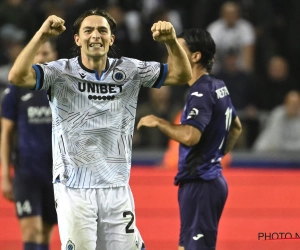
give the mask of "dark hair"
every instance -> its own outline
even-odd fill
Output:
[[[210,34],[208,31],[201,29],[194,28],[190,29],[184,29],[177,37],[179,38],[183,38],[185,41],[188,48],[192,53],[197,51],[201,52],[201,58],[199,62],[209,73],[211,72],[214,61],[214,56],[216,51],[216,47],[215,43]]]
[[[93,9],[85,11],[84,13],[80,15],[74,23],[72,28],[73,36],[76,34],[79,34],[79,32],[81,25],[83,21],[86,17],[95,15],[104,17],[107,21],[110,27],[111,33],[116,30],[117,24],[113,17],[105,11],[95,8],[97,9]],[[80,54],[80,48],[75,44],[72,49],[75,56],[81,55]],[[114,49],[114,45],[112,45],[111,47],[110,45],[109,53],[111,54],[115,54]]]

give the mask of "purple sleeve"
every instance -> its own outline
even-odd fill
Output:
[[[189,93],[188,98],[187,96],[186,114],[186,120],[181,123],[191,125],[197,128],[202,132],[210,121],[212,113],[214,102],[209,90],[202,89],[201,91],[197,92],[197,91]]]
[[[16,87],[12,86],[11,86],[4,91],[4,96],[2,102],[2,117],[3,117],[10,120],[16,121],[17,117],[17,96],[16,98],[17,91]]]

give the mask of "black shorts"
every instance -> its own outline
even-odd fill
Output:
[[[18,218],[23,218],[33,216],[41,216],[43,221],[47,223],[52,225],[57,223],[57,217],[55,207],[53,185],[51,182],[47,182],[39,180],[35,178],[25,177],[27,178],[15,176],[13,184],[14,195],[16,211]]]
[[[222,175],[215,179],[207,181],[200,179],[189,182],[180,183],[178,191],[178,198],[180,210],[180,233],[179,246],[183,246],[187,250],[214,250],[216,247],[218,225],[228,194],[228,189],[226,181]]]

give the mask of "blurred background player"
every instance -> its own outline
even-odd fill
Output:
[[[227,182],[222,174],[221,158],[232,149],[238,138],[242,129],[240,121],[233,106],[227,89],[224,82],[209,75],[213,65],[213,61],[216,48],[215,43],[207,31],[199,29],[190,29],[182,32],[178,37],[179,42],[187,54],[192,68],[193,76],[189,82],[190,88],[182,115],[180,125],[174,124],[153,115],[142,117],[138,124],[138,129],[143,126],[150,127],[156,127],[172,139],[180,142],[178,172],[175,178],[175,185],[179,185],[178,194],[180,213],[180,230],[179,249],[208,249],[212,250],[216,248],[218,225],[228,194]]]
[[[21,228],[22,239],[24,243],[24,250],[48,250],[51,233],[53,227],[57,222],[52,181],[52,157],[51,130],[52,126],[51,111],[45,91],[38,93],[30,90],[12,86],[5,90],[2,106],[1,134],[2,191],[3,195],[8,201],[14,201]],[[54,43],[46,40],[41,46],[37,52],[33,62],[38,63],[44,63],[56,59],[56,53]],[[13,154],[14,158],[14,177],[11,176],[10,165]]]
[[[298,90],[290,90],[285,96],[284,100],[281,105],[277,106],[271,110],[270,115],[267,120],[255,142],[253,146],[253,150],[257,152],[273,152],[277,153],[282,152],[300,152],[300,96]]]
[[[209,24],[207,28],[215,42],[217,46],[216,55],[216,63],[213,69],[214,73],[216,73],[223,67],[225,53],[230,49],[233,49],[237,51],[238,61],[237,65],[239,69],[248,72],[253,72],[254,62],[255,34],[253,25],[249,21],[242,18],[241,15],[240,5],[238,3],[231,1],[225,1],[221,7],[219,19],[216,20]]]

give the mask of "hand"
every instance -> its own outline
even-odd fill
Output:
[[[165,42],[172,41],[176,39],[176,34],[175,30],[173,26],[170,22],[163,21],[159,21],[159,22],[154,23],[151,29],[153,38],[156,41],[161,42]]]
[[[138,129],[143,126],[148,127],[156,127],[158,123],[159,119],[159,118],[153,115],[147,115],[149,116],[142,117],[139,122],[137,126],[137,130]]]
[[[45,21],[40,28],[40,31],[45,35],[50,37],[51,36],[57,36],[59,35],[66,30],[66,27],[64,25],[65,21],[61,18],[57,16],[53,15],[50,15]]]
[[[13,189],[12,180],[10,178],[6,178],[2,177],[2,193],[5,199],[9,200],[10,201],[14,201],[13,194]]]

